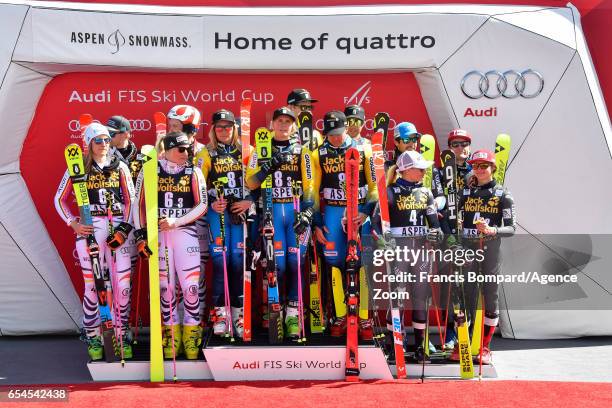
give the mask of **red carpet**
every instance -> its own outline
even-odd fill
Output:
[[[367,406],[397,407],[401,406],[454,408],[459,407],[552,407],[557,408],[612,407],[612,383],[582,383],[523,381],[456,381],[428,380],[423,384],[416,380],[398,381],[366,381],[355,384],[340,382],[309,381],[257,382],[240,383],[232,382],[181,382],[176,384],[124,383],[105,383],[85,384],[70,386],[69,407],[101,407],[135,408],[160,406],[165,408],[202,407],[235,407],[248,408],[262,406],[268,408],[312,406],[319,408],[329,406],[349,408]],[[46,406],[67,406],[63,402]],[[28,408],[41,404],[27,403]]]

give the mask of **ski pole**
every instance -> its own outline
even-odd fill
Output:
[[[164,254],[166,266],[167,278],[167,290],[170,295],[169,304],[169,308],[170,314],[169,319],[171,335],[172,346],[173,362],[173,382],[177,382],[176,357],[175,337],[174,332],[174,306],[173,306],[175,294],[175,286],[171,277],[168,246],[167,239],[167,232],[163,230],[162,235],[164,250]]]
[[[121,306],[117,301],[117,297],[116,290],[112,289],[112,296],[115,307],[113,308],[114,320],[114,326],[115,340],[119,345],[120,349],[121,365],[123,367],[125,366],[123,337],[122,332],[123,323],[120,310]],[[113,198],[111,191],[106,191],[105,196],[106,200],[109,235],[113,233],[114,229],[112,212]],[[109,263],[111,267],[111,285],[118,289],[119,283],[116,271],[115,256],[113,249],[109,247],[110,253],[111,255]],[[119,329],[117,326],[117,320],[119,320]],[[119,337],[119,341],[117,342],[117,337]]]

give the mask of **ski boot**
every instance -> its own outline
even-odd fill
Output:
[[[199,347],[202,341],[202,328],[198,325],[184,325],[182,333],[183,343],[186,358],[189,360],[193,360],[197,359],[199,351]]]
[[[123,346],[123,359],[130,359],[133,357],[133,353],[131,345],[132,343],[129,327],[124,327],[122,331],[120,340],[113,340],[114,344],[115,355],[120,358],[122,354],[121,350],[121,346]]]
[[[225,307],[215,307],[211,312],[213,324],[213,334],[224,337],[228,335],[228,321]]]
[[[181,328],[181,324],[177,324],[169,326],[165,325],[164,324],[162,332],[162,342],[164,358],[171,359],[181,354],[182,353]],[[173,349],[172,334],[174,334],[174,347]]]
[[[425,353],[423,346],[419,346],[416,350],[414,354],[414,359],[417,363],[421,364],[425,363],[426,364],[430,363],[430,359],[428,355],[426,354]]]
[[[94,361],[101,360],[103,357],[103,350],[102,339],[100,333],[100,328],[94,329],[86,329],[86,335],[85,340],[88,345],[88,353],[91,360]]]
[[[359,336],[361,340],[366,341],[372,341],[373,339],[373,332],[374,334],[373,325],[373,320],[371,319],[361,319],[360,317],[359,322]]]
[[[234,332],[234,336],[243,339],[244,329],[243,308],[232,307],[231,309],[233,324]]]
[[[288,302],[286,309],[285,323],[287,336],[293,339],[299,339],[300,335],[299,320],[297,302]]]
[[[452,328],[447,328],[444,341],[443,349],[444,351],[448,351],[453,350],[458,339],[457,340],[457,335],[455,330],[454,327]]]
[[[482,352],[482,364],[485,365],[490,365],[492,361],[492,353],[488,347],[484,345]],[[481,358],[480,353],[477,355],[473,356],[474,361],[479,364],[480,364],[480,360]]]
[[[337,317],[335,318],[333,324],[332,322],[330,333],[332,337],[341,337],[345,335],[346,334],[347,326],[347,320],[346,316],[341,316],[343,317]]]

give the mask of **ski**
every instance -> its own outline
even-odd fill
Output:
[[[252,256],[251,252],[252,246],[250,241],[248,224],[245,217],[243,228],[243,342],[250,342],[252,339],[252,320],[251,316],[252,300],[252,276],[251,263],[248,259]],[[248,193],[246,185],[246,166],[248,165],[250,140],[250,116],[252,100],[247,98],[242,101],[240,105],[240,122],[241,154],[243,169],[242,179],[243,189],[243,199]]]
[[[428,134],[423,134],[420,139],[420,152],[425,160],[435,161],[435,149],[436,143],[435,139],[432,135]],[[431,190],[433,182],[433,166],[426,169],[422,184]]]
[[[160,140],[166,135],[167,131],[167,122],[166,115],[161,112],[155,112],[153,116],[154,116],[155,131],[156,137],[156,147]]]
[[[274,233],[272,199],[272,175],[269,175],[264,181],[261,186],[261,192],[263,213],[262,224],[262,236],[264,244],[264,249],[266,261],[265,266],[265,272],[268,286],[267,291],[268,301],[269,329],[269,340],[270,344],[278,344],[283,342],[283,323],[281,317],[281,309],[274,250]],[[265,128],[259,128],[256,132],[256,145],[258,161],[264,162],[270,160],[272,156],[272,136],[270,131]]]
[[[390,240],[390,219],[385,172],[385,161],[383,144],[384,134],[382,131],[377,131],[372,138],[372,152],[378,190],[382,233],[385,240]],[[405,360],[403,346],[403,329],[402,327],[399,308],[394,300],[390,300],[394,347],[396,367],[396,374],[398,379],[405,378],[407,374],[405,364]],[[385,262],[387,276],[391,276],[391,267],[389,262]]]
[[[88,153],[88,147],[85,141],[84,137],[86,128],[92,123],[93,123],[93,118],[91,114],[84,113],[86,114],[81,114],[79,117],[79,126],[82,143],[83,149],[82,147],[82,152],[84,155]]]
[[[462,284],[456,283],[453,301],[453,306],[457,329],[459,353],[460,357],[460,377],[466,379],[470,379],[474,377],[474,371],[471,351],[470,348],[470,339],[465,309],[465,302]],[[441,155],[445,184],[444,188],[447,195],[447,207],[449,223],[452,229],[452,233],[457,235],[457,241],[460,242],[461,236],[461,223],[459,219],[458,212],[457,171],[455,156],[453,152],[449,150],[444,150]],[[462,269],[459,265],[459,275],[462,275]]]
[[[388,141],[388,131],[390,118],[388,112],[379,112],[375,114],[374,120],[374,124],[373,128],[375,132],[379,131],[383,132],[382,145],[383,152],[385,153],[385,161],[391,160],[388,153],[392,153],[394,148],[393,146],[389,152],[387,143]]]
[[[101,266],[99,251],[99,247],[93,234],[87,236],[88,251],[91,260],[93,277],[98,299],[98,306],[101,322],[101,327],[105,358],[107,362],[113,362],[115,358],[113,339],[114,330],[113,321],[112,288],[107,272]],[[77,201],[81,222],[85,225],[93,225],[93,222],[90,210],[87,186],[87,177],[85,170],[82,151],[78,144],[73,143],[67,146],[64,153],[69,173],[71,177],[73,188]]]
[[[499,184],[503,185],[505,181],[505,177],[510,154],[511,143],[511,139],[510,135],[506,134],[499,134],[496,139],[495,146],[495,157],[496,165],[497,169],[494,176],[495,181]]]
[[[308,275],[309,285],[309,291],[310,329],[311,333],[323,333],[322,320],[322,313],[320,289],[320,283],[319,264],[317,256],[316,244],[313,238],[309,241],[308,256],[310,263],[310,270]],[[312,114],[307,111],[302,111],[298,116],[297,121],[299,141],[301,145],[312,151],[316,148],[316,143],[313,132]]]
[[[360,267],[360,261],[358,253],[358,231],[355,227],[353,220],[358,216],[358,199],[360,154],[356,148],[350,148],[346,151],[345,158],[346,192],[346,211],[347,251],[345,267],[347,284],[346,289],[347,321],[347,333],[345,375],[346,381],[358,381],[360,372],[358,358],[358,328],[359,288],[358,280]]]
[[[300,143],[303,146],[307,146],[310,151],[314,150],[316,147],[315,140],[313,134],[313,125],[312,120],[313,120],[311,112],[303,111],[299,113],[297,120],[298,131]]]
[[[231,312],[231,303],[229,287],[229,279],[227,267],[227,259],[226,232],[225,234],[226,226],[225,213],[223,212],[219,214],[220,220],[220,241],[216,244],[222,248],[223,264],[223,277],[224,291],[225,309],[226,315],[229,321],[228,326],[229,330],[225,335],[225,337],[229,337],[231,342],[235,341],[233,334],[233,318]],[[213,182],[213,186],[216,193],[217,199],[224,199],[224,187],[228,181],[228,177],[220,177],[215,181]]]
[[[420,145],[420,152],[425,160],[435,161],[435,151],[436,141],[433,135],[425,134],[421,136],[419,143]],[[427,357],[430,354],[429,347],[429,297],[426,302],[427,308],[426,326],[423,349]],[[433,165],[425,170],[425,173],[423,178],[422,185],[428,189],[433,190]],[[436,312],[436,317],[437,315],[437,309]]]
[[[158,166],[157,161],[158,153],[152,145],[144,145],[141,150],[142,170],[144,175],[143,186],[137,186],[137,191],[144,187],[145,198],[147,235],[148,245],[152,253],[149,257],[149,287],[150,293],[149,297],[150,303],[150,382],[159,382],[164,381],[164,371],[162,347],[160,295],[159,262],[158,225]]]

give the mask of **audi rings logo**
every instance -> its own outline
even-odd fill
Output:
[[[503,71],[491,70],[484,73],[474,70],[467,73],[462,79],[460,85],[463,94],[469,98],[474,99],[478,99],[484,97],[491,99],[499,98],[501,96],[509,99],[513,99],[520,96],[524,98],[533,98],[541,94],[544,87],[544,81],[543,76],[539,72],[532,69],[527,69],[522,71],[512,70]]]
[[[151,121],[146,119],[137,119],[135,120],[129,120],[132,130],[133,131],[147,131],[151,130],[152,126]]]
[[[152,124],[150,120],[146,119],[136,119],[132,120],[129,120],[131,127],[133,132],[140,131],[148,131],[152,129]],[[74,132],[80,132],[80,125],[78,120],[71,120],[68,124],[69,131]],[[95,121],[98,122],[100,121]]]

